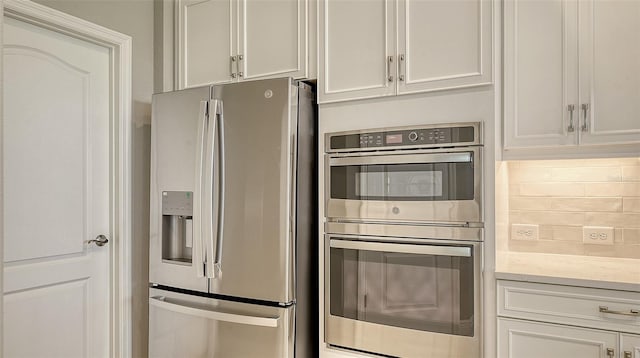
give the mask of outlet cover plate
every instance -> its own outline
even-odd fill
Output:
[[[539,232],[538,225],[534,224],[511,224],[511,239],[518,240],[525,240],[527,241],[538,240]]]
[[[583,228],[583,243],[591,244],[604,245],[614,245],[614,227],[585,226]]]

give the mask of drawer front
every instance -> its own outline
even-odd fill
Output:
[[[640,333],[640,314],[633,314],[640,310],[640,292],[618,291],[567,286],[500,280],[498,284],[498,316],[544,321],[634,333]]]

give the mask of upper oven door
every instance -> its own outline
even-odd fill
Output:
[[[390,154],[382,152],[328,155],[326,166],[326,212],[328,218],[364,221],[408,221],[456,223],[482,222],[481,189],[482,166],[481,161],[481,147],[466,147],[434,150],[406,151],[402,154]]]

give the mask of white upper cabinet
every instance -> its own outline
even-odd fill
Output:
[[[391,95],[395,92],[395,83],[396,67],[394,63],[395,45],[393,33],[395,14],[392,0],[372,0],[368,1],[354,0],[325,0],[320,3],[320,64],[318,70],[321,89],[321,101],[335,101]]]
[[[580,74],[581,137],[580,142],[584,144],[599,144],[633,142],[640,142],[640,0],[581,0],[579,4],[580,18],[579,40],[580,52],[579,62]]]
[[[624,0],[593,1],[589,0],[572,1],[564,0],[506,0],[504,4],[504,145],[506,150],[519,148],[568,147],[589,144],[627,144],[640,142],[640,50],[640,2]]]
[[[308,74],[308,0],[282,0],[276,1],[258,0],[177,0],[177,41],[178,57],[176,63],[178,78],[178,89],[193,87],[208,84],[215,84],[233,82],[249,79],[289,76],[296,78],[306,78]]]
[[[320,0],[319,21],[319,102],[322,103],[483,85],[492,83],[492,0],[445,1],[439,0]]]
[[[504,4],[505,17],[504,26],[504,59],[505,147],[521,146],[577,144],[576,130],[578,126],[577,89],[578,78],[577,55],[577,5],[574,1],[552,0],[507,0]]]
[[[307,78],[307,0],[239,0],[239,32],[238,59],[239,71],[238,76],[247,79],[288,76],[296,78]]]
[[[399,68],[398,93],[411,93],[488,84],[492,83],[492,2],[483,0],[448,1],[438,0],[398,0],[398,62]]]
[[[233,20],[236,9],[231,0],[179,0],[178,5],[177,17],[178,31],[178,60],[176,64],[178,73],[178,85],[179,89],[198,86],[213,83],[217,84],[231,82],[231,58],[235,52],[235,42],[232,37],[232,28],[237,26]]]

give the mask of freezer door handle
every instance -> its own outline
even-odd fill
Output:
[[[196,146],[195,185],[193,199],[193,261],[196,266],[197,277],[205,277],[205,272],[204,239],[202,222],[203,212],[202,213],[204,202],[202,204],[204,179],[204,171],[206,170],[205,159],[205,152],[207,144],[207,140],[205,136],[207,132],[208,122],[208,101],[200,101],[199,119],[197,131]]]
[[[272,317],[252,316],[248,315],[217,311],[210,308],[206,308],[190,306],[187,302],[174,300],[168,298],[163,296],[154,296],[150,298],[150,305],[163,309],[178,313],[220,321],[256,326],[269,327],[278,327],[279,325],[280,317]]]

